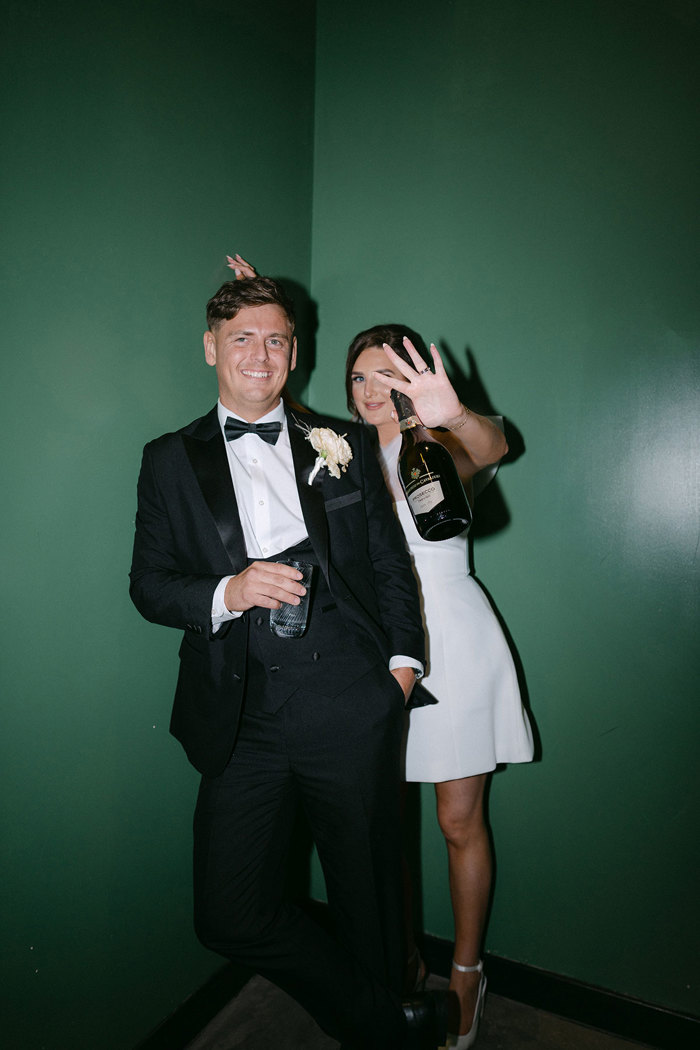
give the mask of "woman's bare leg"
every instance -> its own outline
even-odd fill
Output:
[[[454,961],[465,966],[474,966],[480,958],[491,887],[492,863],[490,843],[484,817],[484,795],[488,774],[474,776],[435,784],[438,821],[448,846],[449,879],[455,927]],[[455,994],[453,1001],[456,1015],[450,1018],[449,1029],[463,1035],[471,1028],[477,1001],[480,976],[478,972],[464,974],[452,968],[449,987]]]

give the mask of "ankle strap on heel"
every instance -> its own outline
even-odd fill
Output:
[[[483,972],[483,960],[479,960],[477,964],[473,966],[466,966],[459,964],[453,959],[452,963],[452,967],[459,972],[464,973]]]

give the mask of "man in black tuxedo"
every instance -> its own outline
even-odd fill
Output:
[[[145,446],[140,478],[130,596],[149,621],[184,630],[171,729],[202,776],[195,816],[195,921],[198,937],[210,948],[261,973],[295,997],[329,1034],[358,1049],[412,1046],[417,1014],[400,1003],[402,961],[399,820],[399,758],[404,706],[425,655],[416,587],[401,531],[395,519],[377,462],[362,428],[286,406],[280,395],[296,357],[293,306],[277,282],[258,277],[224,284],[208,305],[205,359],[217,371],[219,402],[206,416]],[[324,872],[335,935],[329,935],[283,897],[283,872],[296,802],[305,809]],[[291,555],[315,565],[309,626],[302,639],[277,638],[269,628],[269,610],[298,603],[305,591],[294,568],[280,561]],[[309,428],[341,426],[353,455],[344,473],[321,468],[309,485],[317,454],[308,439]]]

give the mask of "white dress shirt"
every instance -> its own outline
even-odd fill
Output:
[[[252,433],[244,434],[231,441],[225,439],[225,422],[228,417],[242,419],[218,402],[217,413],[226,447],[229,467],[238,505],[238,509],[248,557],[252,559],[267,559],[308,538],[299,498],[284,403],[281,399],[278,406],[255,422],[279,421],[282,429],[274,446]],[[232,575],[221,578],[213,595],[211,619],[214,633],[223,622],[240,617],[243,612],[227,610],[224,600],[225,589]],[[389,668],[412,666],[420,677],[424,667],[410,657],[392,656]]]
[[[307,534],[298,494],[284,404],[281,400],[276,408],[256,421],[257,423],[273,421],[280,422],[282,429],[274,446],[252,433],[244,434],[232,441],[226,440],[225,423],[228,417],[242,419],[218,402],[217,413],[226,447],[229,468],[236,495],[238,509],[248,557],[252,559],[266,559],[304,540]],[[215,630],[222,622],[239,617],[243,613],[229,611],[224,604],[224,593],[231,576],[226,576],[218,584],[212,601],[212,625]]]

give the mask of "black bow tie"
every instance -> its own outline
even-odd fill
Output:
[[[258,424],[254,423],[248,423],[228,416],[224,426],[226,439],[230,441],[236,439],[242,435],[248,433],[256,434],[263,440],[274,445],[277,441],[282,425],[280,421],[271,421]]]

